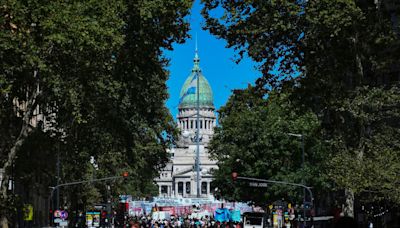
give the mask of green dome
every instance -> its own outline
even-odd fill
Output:
[[[182,88],[180,93],[180,97],[179,108],[191,108],[192,106],[194,109],[197,105],[197,74],[199,77],[199,88],[200,86],[199,95],[199,103],[200,107],[213,107],[213,97],[212,90],[206,78],[202,74],[199,65],[199,60],[197,52],[194,59],[194,66],[190,75],[186,80]]]

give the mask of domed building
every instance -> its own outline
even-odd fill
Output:
[[[210,160],[208,152],[208,145],[214,132],[213,130],[216,125],[216,118],[212,90],[210,85],[202,73],[199,63],[201,63],[196,50],[193,67],[191,73],[185,81],[181,90],[177,118],[177,124],[180,130],[180,136],[176,146],[168,151],[170,153],[171,159],[165,168],[160,172],[160,176],[155,180],[159,188],[159,196],[166,197],[176,197],[193,198],[197,196],[197,179],[196,158],[197,140],[199,141],[200,191],[200,197],[204,198],[208,198],[212,196],[212,190],[211,183],[213,179],[212,174],[213,169],[217,168],[216,161]],[[199,140],[197,139],[196,134],[197,128],[199,131]],[[197,115],[197,104],[199,107],[199,115]],[[199,117],[199,121],[197,123],[197,117]]]

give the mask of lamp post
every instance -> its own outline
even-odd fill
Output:
[[[287,135],[297,137],[301,139],[302,155],[302,169],[304,169],[305,156],[304,143],[304,135],[301,134],[287,133]],[[304,228],[306,225],[306,214],[305,210],[306,194],[306,189],[304,189],[303,192],[303,212],[304,224]],[[302,184],[304,184],[304,175],[302,175]]]
[[[200,95],[199,89],[200,85],[199,80],[199,74],[200,73],[196,72],[197,78],[197,85],[196,90],[197,94],[196,111],[197,112],[196,125],[197,129],[196,130],[196,181],[196,194],[197,198],[200,198],[200,169],[199,152],[200,148],[199,147],[200,141],[199,137],[200,121],[199,116],[200,118],[199,105],[199,93]],[[197,52],[197,47],[196,50]]]
[[[234,181],[239,180],[252,181],[268,183],[275,184],[289,185],[294,186],[301,187],[304,189],[304,193],[306,190],[309,193],[311,201],[310,202],[312,207],[313,205],[313,194],[311,190],[311,187],[305,186],[304,184],[292,183],[293,182],[280,181],[264,179],[248,177],[240,176],[239,175],[237,172],[234,172],[230,175],[232,175],[232,178]],[[305,216],[304,218],[304,226],[306,225]]]
[[[100,182],[113,180],[123,178],[126,180],[129,176],[129,172],[125,171],[119,176],[114,176],[96,179],[85,180],[72,182],[67,183],[59,184],[55,186],[51,186],[49,187],[51,190],[49,198],[49,202],[50,202],[50,200],[53,196],[55,190],[57,190],[61,187],[76,185],[84,184],[85,183]],[[51,205],[49,203],[49,207],[52,212],[53,210],[51,209],[53,209]]]

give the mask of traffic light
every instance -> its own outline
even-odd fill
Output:
[[[126,171],[125,170],[122,174],[123,179],[123,183],[126,184],[127,182],[128,176],[129,178],[129,173]]]
[[[237,180],[238,174],[237,172],[232,172],[231,176],[233,181],[235,182]]]
[[[106,219],[107,217],[107,211],[102,211],[101,214],[102,219]]]

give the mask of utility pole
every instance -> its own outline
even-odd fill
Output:
[[[57,175],[56,186],[58,186],[60,181],[60,142],[58,142],[57,151],[57,165],[56,163],[57,169]],[[57,188],[56,199],[56,208],[57,210],[60,209],[59,206],[59,200],[60,196],[59,191]]]
[[[304,187],[303,192],[303,211],[304,223],[304,227],[306,227],[306,205],[305,207],[306,199],[306,190]],[[304,142],[304,135],[301,135],[302,151],[302,168],[304,171],[305,159]],[[306,184],[304,182],[304,175],[302,175],[302,184]]]
[[[196,180],[197,194],[196,193],[197,198],[200,198],[200,160],[200,145],[199,147],[200,141],[199,131],[200,127],[200,110],[199,93],[200,89],[199,76],[200,76],[199,72],[200,70],[198,66],[195,71],[197,83],[196,89],[197,97],[197,103],[196,107],[197,111],[196,126],[196,172],[197,176]],[[195,57],[195,61],[199,61],[198,57],[197,40],[197,33],[196,35],[196,40]]]
[[[62,187],[76,185],[81,185],[79,184],[98,182],[103,182],[118,179],[123,178],[125,179],[129,177],[129,173],[125,171],[126,172],[123,172],[121,176],[114,176],[96,179],[85,180],[72,182],[67,183],[59,184],[53,187],[49,187],[51,188],[50,194],[48,200],[50,203],[50,199],[54,198],[53,197],[54,191],[59,191],[59,188]],[[49,210],[53,211],[53,209],[49,202]],[[49,223],[50,225],[51,221],[49,221]]]
[[[301,139],[302,157],[302,168],[304,171],[305,155],[304,140],[304,136],[303,134],[299,134],[287,133],[288,135],[300,138]],[[306,225],[306,210],[305,206],[306,200],[306,190],[304,187],[303,192],[303,208],[304,228]],[[301,183],[304,184],[304,175],[302,175],[302,178]]]
[[[236,171],[231,174],[232,176],[233,181],[240,180],[252,181],[268,183],[277,184],[288,185],[300,187],[304,188],[304,192],[305,191],[307,190],[310,196],[310,201],[311,199],[310,205],[313,206],[313,194],[311,190],[311,187],[305,186],[304,184],[292,183],[293,182],[280,181],[264,179],[248,177],[240,176],[239,175]]]
[[[197,81],[197,89],[196,87],[197,93],[197,111],[196,130],[196,164],[197,184],[197,198],[200,198],[200,168],[199,155],[200,145],[199,147],[200,141],[199,130],[200,124],[200,120],[199,115],[200,117],[199,106],[199,75],[198,71],[196,71]],[[197,50],[196,51],[197,53]]]

